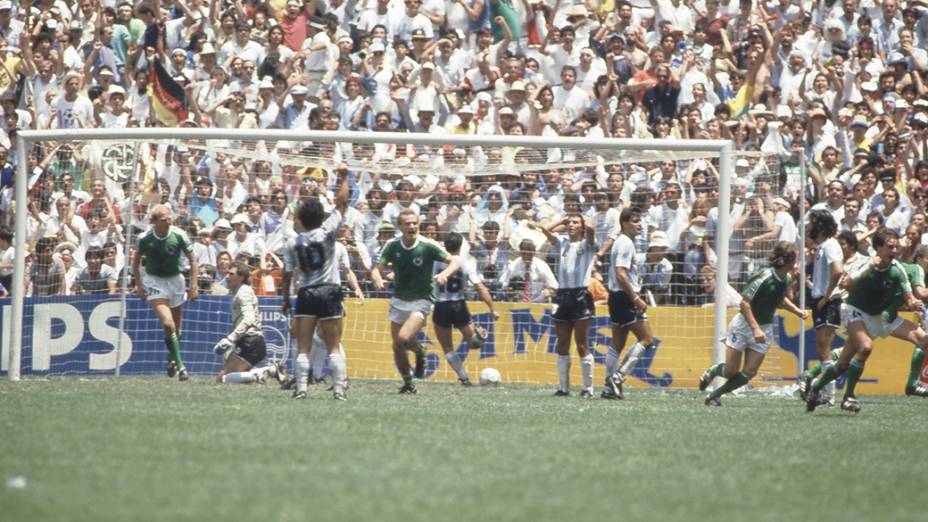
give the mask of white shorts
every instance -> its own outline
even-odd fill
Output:
[[[768,352],[770,345],[773,340],[774,332],[773,324],[760,325],[767,339],[765,343],[757,343],[754,338],[753,330],[741,314],[739,312],[729,323],[727,334],[723,341],[727,346],[735,350],[742,352],[747,349],[763,354]]]
[[[862,321],[868,334],[873,339],[888,337],[905,321],[901,316],[897,316],[895,320],[891,322],[887,322],[879,316],[874,316],[866,313],[852,305],[845,303],[841,305],[841,317],[842,323],[845,329],[853,322]]]
[[[186,302],[186,287],[185,280],[182,273],[172,277],[164,278],[147,274],[143,274],[142,279],[142,284],[145,291],[147,301],[158,300],[167,300],[170,308],[175,308],[182,305]]]
[[[425,299],[421,299],[413,301],[407,301],[396,298],[391,298],[389,304],[388,318],[392,323],[403,324],[414,315],[420,316],[423,320],[423,327],[434,306],[433,303]]]

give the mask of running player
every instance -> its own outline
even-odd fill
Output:
[[[570,342],[573,336],[581,363],[583,385],[580,398],[593,398],[593,372],[594,358],[589,349],[589,323],[595,312],[593,298],[588,290],[593,264],[596,258],[595,231],[591,225],[587,224],[581,213],[570,213],[563,219],[548,227],[529,222],[529,226],[543,232],[550,243],[558,249],[557,277],[559,286],[555,299],[557,307],[553,315],[556,333],[557,369],[560,385],[554,396],[569,396]],[[552,231],[566,224],[567,234],[559,236]]]
[[[333,397],[337,400],[347,400],[346,378],[347,374],[346,361],[339,351],[344,316],[342,291],[336,251],[337,232],[343,221],[349,198],[349,178],[346,166],[339,166],[337,173],[339,186],[334,209],[326,218],[322,202],[317,198],[311,198],[303,202],[298,211],[297,217],[304,231],[288,242],[286,251],[282,287],[287,294],[283,300],[282,311],[286,316],[290,310],[289,292],[293,272],[297,271],[300,278],[300,285],[294,317],[295,329],[298,341],[298,354],[295,363],[296,389],[292,397],[305,400],[310,362],[309,357],[312,339],[317,326],[326,345],[329,363],[333,377]]]
[[[837,224],[829,211],[824,209],[811,210],[809,217],[808,237],[816,244],[814,257],[811,294],[812,315],[815,332],[816,353],[823,370],[832,365],[831,350],[837,328],[840,326],[840,309],[841,301],[840,292],[836,292],[843,272],[843,254],[840,244],[834,236],[837,230]],[[834,405],[834,383],[825,388],[823,399]],[[810,370],[803,375],[804,385],[807,390],[814,376]]]
[[[928,297],[928,289],[925,285],[925,274],[928,269],[928,245],[918,245],[915,250],[912,264],[902,263],[905,269],[915,297],[924,302]],[[925,350],[916,344],[913,351],[909,373],[905,388],[905,394],[923,397],[928,397],[928,386],[920,382],[920,377],[925,356]],[[922,325],[926,324],[926,315],[923,310]]]
[[[612,333],[611,345],[606,358],[606,369],[605,386],[600,397],[607,399],[623,399],[623,385],[625,378],[637,362],[643,352],[653,348],[654,343],[646,312],[648,305],[639,293],[641,286],[638,278],[641,256],[637,253],[634,241],[641,231],[641,216],[638,208],[626,208],[621,212],[619,234],[615,237],[610,253],[610,264],[612,268],[608,274],[609,301],[608,302]],[[636,342],[631,348],[623,365],[619,368],[620,355],[626,343],[629,331],[635,334]]]
[[[167,375],[172,378],[176,375],[182,382],[189,378],[181,357],[179,340],[183,305],[187,299],[194,301],[198,298],[198,266],[192,243],[182,229],[172,226],[173,218],[171,209],[166,205],[156,205],[150,212],[151,228],[139,236],[132,266],[139,298],[147,300],[163,327],[165,342],[169,355]],[[189,287],[185,295],[185,283],[181,265],[181,255],[186,255],[189,261]],[[145,275],[140,271],[144,259]]]
[[[487,332],[473,322],[464,295],[464,285],[468,282],[476,288],[481,300],[487,305],[494,320],[498,319],[499,315],[494,309],[494,304],[491,296],[481,277],[470,263],[462,263],[461,269],[449,277],[445,285],[435,287],[436,301],[434,316],[434,327],[437,338],[448,363],[457,375],[460,382],[467,387],[472,385],[463,361],[453,349],[452,338],[453,328],[457,328],[461,333],[464,341],[472,349],[480,349],[486,341]],[[463,242],[462,236],[455,232],[449,232],[444,243],[446,251],[453,256],[458,256]],[[436,262],[433,269],[436,274],[444,270],[448,266],[442,262]]]
[[[795,269],[797,253],[794,244],[782,240],[775,246],[768,259],[768,266],[754,273],[748,281],[743,292],[739,312],[731,321],[724,341],[727,349],[726,360],[707,369],[699,380],[699,390],[704,391],[715,377],[723,377],[727,380],[705,398],[705,405],[721,406],[720,397],[741,387],[754,377],[763,362],[773,337],[773,319],[777,308],[782,304],[785,309],[803,319],[807,316],[806,312],[798,308],[786,295],[790,288],[792,280],[790,275]]]
[[[370,274],[376,291],[384,291],[385,285],[381,274],[390,264],[394,272],[394,294],[390,301],[388,316],[391,323],[391,338],[395,363],[404,383],[399,392],[403,394],[417,394],[406,351],[416,352],[415,378],[423,378],[425,370],[425,351],[419,344],[417,338],[433,308],[435,297],[433,282],[441,286],[446,284],[449,277],[460,268],[460,260],[455,256],[451,256],[440,244],[419,235],[419,215],[412,209],[403,209],[396,218],[402,235],[389,241],[384,247],[377,263]],[[447,263],[447,267],[441,272],[433,276],[433,266],[436,261]]]
[[[258,298],[250,285],[251,272],[247,264],[237,262],[228,274],[229,290],[233,296],[232,305],[233,330],[215,345],[214,352],[224,358],[224,366],[217,376],[217,381],[221,383],[264,383],[268,377],[273,376],[281,383],[286,381],[286,372],[279,362],[260,368],[255,367],[266,357],[266,343],[262,332]]]
[[[912,293],[911,286],[902,266],[894,260],[898,247],[898,232],[882,226],[872,237],[872,245],[877,253],[860,273],[849,274],[847,281],[849,293],[847,301],[842,305],[842,320],[847,331],[847,342],[835,365],[823,370],[822,374],[813,381],[806,398],[807,411],[813,411],[820,403],[820,392],[827,383],[833,381],[847,369],[848,375],[845,393],[841,406],[845,411],[860,412],[861,406],[855,394],[856,386],[862,374],[867,359],[871,353],[874,339],[891,335],[924,348],[926,344],[926,334],[920,327],[898,316],[898,309],[905,305],[914,310],[921,310],[922,304]]]

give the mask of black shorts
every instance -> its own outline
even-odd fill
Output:
[[[639,310],[634,304],[627,293],[620,291],[616,292],[609,290],[608,306],[611,323],[622,327],[626,327],[640,321],[647,320],[647,315]]]
[[[266,343],[263,335],[256,335],[243,336],[236,342],[234,354],[254,366],[255,366],[265,358],[266,354]]]
[[[840,327],[841,323],[840,307],[842,303],[842,299],[837,297],[827,301],[820,311],[817,309],[820,301],[828,298],[823,297],[812,300],[812,315],[814,328],[816,329],[822,326],[827,326],[836,328]]]
[[[572,322],[592,318],[594,314],[594,302],[592,296],[586,288],[570,288],[566,289],[558,289],[554,301],[557,305],[557,309],[553,315],[553,320],[561,322]]]
[[[458,301],[436,302],[432,316],[435,326],[446,328],[463,328],[472,322],[472,318],[467,306],[466,301],[462,300]]]
[[[303,286],[298,292],[294,317],[314,317],[321,320],[339,318],[344,316],[342,288],[338,285]]]

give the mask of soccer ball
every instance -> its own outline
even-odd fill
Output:
[[[481,371],[479,378],[480,385],[498,385],[500,382],[501,376],[499,371],[493,368],[486,368]]]

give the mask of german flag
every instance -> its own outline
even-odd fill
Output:
[[[164,127],[176,127],[187,119],[188,113],[186,106],[186,94],[182,86],[176,82],[158,60],[154,60],[149,82],[148,90],[154,112],[157,119]]]

